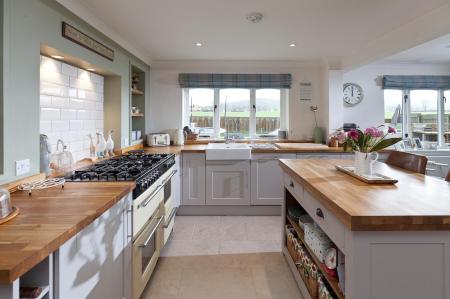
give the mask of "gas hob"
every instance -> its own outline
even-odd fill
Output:
[[[171,166],[175,164],[175,154],[149,154],[142,151],[135,151],[130,153],[99,162],[83,168],[78,169],[69,173],[65,177],[66,181],[77,182],[102,181],[106,182],[111,181],[136,181],[136,187],[133,193],[133,200],[141,194],[162,176]]]

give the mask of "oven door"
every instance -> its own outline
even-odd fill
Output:
[[[164,181],[164,213],[165,217],[164,230],[164,244],[166,244],[169,238],[173,231],[174,221],[177,210],[177,207],[174,207],[174,197],[173,192],[176,188],[175,184],[174,176],[178,171],[172,167],[168,176]]]
[[[160,211],[162,207],[159,207],[144,227],[142,231],[133,243],[133,298],[138,299],[145,287],[155,267],[163,245],[163,231],[164,217]]]

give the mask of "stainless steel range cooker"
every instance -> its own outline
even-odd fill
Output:
[[[74,182],[102,181],[106,182],[113,181],[136,181],[136,187],[133,193],[132,219],[133,235],[132,247],[133,275],[132,280],[133,298],[138,299],[146,285],[155,267],[161,251],[173,230],[174,220],[176,213],[172,196],[172,177],[176,174],[175,163],[175,154],[149,154],[142,151],[133,151],[127,154],[96,163],[92,165],[74,171],[66,175],[66,180]]]

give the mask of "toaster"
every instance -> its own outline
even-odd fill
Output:
[[[147,137],[147,144],[150,146],[156,147],[157,146],[169,146],[170,144],[170,135],[165,133],[154,133],[152,134],[148,134]]]

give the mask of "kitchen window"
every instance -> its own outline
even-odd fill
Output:
[[[384,89],[384,107],[385,121],[386,125],[394,125],[403,138],[418,138],[422,143],[437,146],[443,146],[445,143],[450,145],[450,130],[449,126],[450,120],[450,106],[445,99],[450,97],[450,90],[434,89]]]
[[[264,137],[277,137],[279,128],[287,129],[287,105],[288,89],[264,88],[255,89],[251,88],[183,88],[184,104],[184,125],[188,125],[198,133],[200,138],[226,138],[228,132],[228,138],[235,139],[242,139]]]

